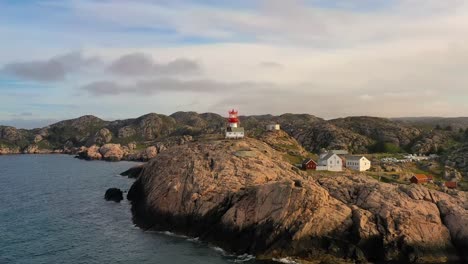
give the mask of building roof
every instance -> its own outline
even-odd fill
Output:
[[[365,158],[365,156],[346,156],[346,158],[345,156],[346,160],[350,160],[357,161],[363,158]]]
[[[331,158],[332,156],[336,155],[336,154],[332,152],[328,152],[326,155],[319,159],[320,160],[327,160]]]
[[[311,162],[312,162],[317,165],[317,164],[313,159],[309,158],[310,159],[305,159],[302,164],[305,165],[306,165]]]
[[[432,176],[428,176],[424,174],[415,174],[414,177],[419,180],[428,180],[432,179]]]
[[[447,182],[445,182],[445,186],[448,188],[457,188],[457,182],[449,181]]]

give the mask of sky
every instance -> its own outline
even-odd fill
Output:
[[[366,115],[385,117],[426,116],[468,116],[468,0],[240,0],[234,1],[212,0],[113,0],[43,0],[0,0],[0,124],[27,128],[43,126],[55,121],[90,114],[109,120],[137,117],[150,112],[169,114],[178,111],[213,112],[225,115],[228,108],[237,108],[242,115],[262,114],[307,113],[328,119],[347,116]]]

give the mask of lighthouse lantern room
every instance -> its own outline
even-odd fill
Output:
[[[228,126],[226,127],[225,136],[226,139],[239,139],[244,137],[244,128],[239,126],[241,125],[240,124],[238,116],[238,111],[233,109],[228,112],[229,113],[228,122]]]

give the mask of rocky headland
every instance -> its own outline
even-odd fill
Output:
[[[284,135],[279,134],[277,139],[270,135],[265,138],[265,142],[250,138],[238,141],[214,140],[203,140],[174,146],[160,153],[153,159],[136,170],[137,177],[128,194],[135,224],[145,229],[170,231],[189,235],[220,246],[232,252],[253,254],[262,259],[290,257],[305,263],[354,263],[377,262],[412,263],[462,263],[467,258],[468,238],[468,208],[466,192],[456,191],[449,194],[428,189],[422,186],[390,184],[380,182],[365,175],[347,173],[325,173],[311,175],[295,168],[285,160],[283,149],[270,147],[283,140]]]

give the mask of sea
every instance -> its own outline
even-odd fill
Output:
[[[155,263],[186,264],[260,263],[249,255],[232,255],[215,246],[199,240],[170,233],[145,231],[134,226],[131,219],[130,204],[126,199],[119,203],[105,201],[103,197],[106,190],[114,186],[127,192],[134,180],[118,175],[138,163],[126,162],[85,161],[69,155],[13,155],[0,157],[0,264],[18,263],[25,264],[78,263]]]

